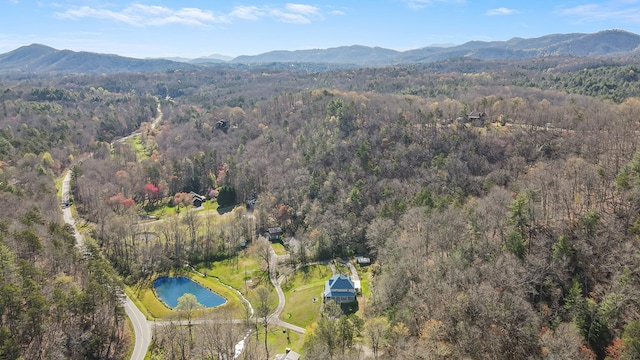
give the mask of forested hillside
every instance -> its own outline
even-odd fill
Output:
[[[216,229],[181,234],[168,223],[157,246],[146,245],[133,229],[139,218],[163,202],[180,202],[179,193],[233,191],[240,205],[257,194],[254,214],[259,232],[276,225],[302,242],[304,259],[329,259],[364,254],[373,257],[371,295],[365,312],[364,327],[381,329],[374,346],[372,331],[362,331],[363,344],[375,349],[380,358],[408,359],[431,358],[571,358],[639,358],[639,310],[640,154],[638,150],[639,86],[632,60],[547,59],[528,62],[455,60],[428,65],[324,72],[291,71],[266,67],[238,70],[174,71],[141,75],[3,77],[0,81],[0,186],[3,205],[1,254],[3,297],[0,303],[0,350],[9,358],[123,358],[123,315],[105,278],[99,257],[83,259],[75,250],[71,233],[61,220],[53,178],[74,162],[74,200],[80,215],[88,221],[101,252],[130,285],[185,263],[207,262],[230,256],[229,239],[251,238],[252,228]],[[305,358],[356,358],[355,346],[339,346],[340,331],[306,335]],[[110,142],[139,129],[138,142]],[[160,103],[164,120],[154,129],[149,125]]]

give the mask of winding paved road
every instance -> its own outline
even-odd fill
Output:
[[[128,296],[126,296],[123,304],[126,313],[129,317],[133,326],[135,337],[135,342],[134,349],[131,356],[131,360],[144,360],[152,339],[152,332],[151,327],[145,316],[142,313]]]
[[[130,319],[133,326],[135,337],[135,342],[131,360],[144,360],[148,348],[151,342],[152,334],[151,327],[145,316],[140,311],[129,297],[120,289],[119,290],[124,296],[124,301],[123,305],[126,313]],[[63,211],[63,217],[65,222],[73,227],[77,247],[82,251],[84,246],[83,239],[77,228],[69,206],[64,206]],[[71,172],[69,169],[64,178],[62,184],[62,204],[68,203],[70,187]]]
[[[144,315],[127,295],[121,289],[117,290],[124,295],[123,306],[127,315],[130,319],[133,327],[135,339],[134,349],[131,356],[131,360],[144,360],[148,349],[152,339],[152,331],[149,323]],[[63,205],[63,217],[65,222],[73,227],[77,247],[83,252],[83,239],[76,226],[70,207]],[[70,188],[71,170],[68,170],[62,182],[62,204],[69,204]],[[155,129],[158,124],[162,119],[163,115],[161,109],[160,102],[158,101],[156,118],[151,122],[151,129]],[[140,131],[139,130],[129,135],[117,140],[117,142],[125,142],[129,137],[137,135]]]
[[[131,360],[144,360],[152,339],[152,329],[151,324],[128,296],[121,289],[117,289],[119,293],[123,294],[123,307],[132,324],[135,338],[134,348],[131,356]],[[70,198],[70,188],[71,170],[68,170],[62,182],[62,189],[61,204],[68,204],[63,206],[63,218],[66,223],[72,226],[76,241],[76,245],[80,251],[84,251],[84,245],[82,236],[75,225],[75,220],[73,217],[70,206],[68,206]],[[158,103],[158,114],[151,124],[151,129],[155,128],[162,119],[162,113],[160,107],[160,103]],[[126,141],[129,137],[137,135],[139,131],[116,141],[121,142]],[[242,352],[242,346],[239,350],[237,345],[236,345],[236,352]],[[243,343],[247,336],[240,342]],[[243,297],[242,298],[248,303],[248,301]],[[251,312],[253,315],[253,310],[251,307]]]

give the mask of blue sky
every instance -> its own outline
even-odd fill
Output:
[[[531,38],[553,33],[590,33],[608,29],[621,29],[640,34],[640,0],[568,1],[530,0],[342,0],[285,2],[254,0],[189,0],[177,1],[155,0],[56,0],[50,1],[0,0],[0,54],[33,43],[41,43],[55,48],[118,54],[135,57],[197,57],[213,54],[236,55],[252,55],[275,50],[293,50],[334,47],[354,44],[402,50],[418,48],[434,44],[459,44],[472,40],[507,40],[513,37]]]

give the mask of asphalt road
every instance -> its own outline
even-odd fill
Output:
[[[123,306],[127,315],[130,319],[133,326],[135,337],[135,343],[132,355],[130,360],[144,360],[147,351],[151,342],[152,332],[151,328],[146,318],[135,305],[132,301],[123,291],[119,290],[124,296]],[[83,244],[82,236],[77,229],[69,206],[62,205],[64,221],[73,227],[77,247],[82,248]],[[71,171],[69,170],[65,176],[62,183],[62,204],[68,203],[69,198]]]
[[[128,296],[126,296],[123,304],[125,311],[132,323],[135,335],[135,344],[133,352],[131,356],[131,360],[144,360],[146,354],[151,342],[152,336],[152,330],[145,316],[140,311]]]

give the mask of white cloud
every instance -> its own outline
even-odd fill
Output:
[[[334,10],[330,12],[333,15],[342,16],[347,14],[343,11],[338,10]]]
[[[298,4],[294,4],[290,3],[285,5],[284,9],[273,9],[268,12],[272,17],[278,21],[292,23],[305,24],[311,22],[313,18],[320,18],[321,16],[318,8],[312,5]]]
[[[105,9],[98,9],[87,6],[83,6],[81,7],[73,8],[61,13],[56,13],[59,17],[64,18],[78,19],[79,18],[88,18],[109,19],[137,26],[143,25],[142,23],[138,23],[139,18],[130,14],[120,13]]]
[[[261,17],[265,15],[265,12],[259,8],[255,6],[237,6],[229,15],[230,17],[235,18],[247,20],[256,20]]]
[[[488,10],[486,14],[490,16],[507,15],[511,15],[519,13],[519,11],[515,9],[511,9],[503,7],[499,7],[501,8],[497,8]]]
[[[297,14],[276,9],[270,11],[270,15],[277,20],[283,22],[303,24],[306,23],[310,23],[310,19],[302,14]]]
[[[446,3],[459,4],[464,3],[467,1],[465,0],[402,0],[407,6],[413,9],[421,9],[435,3]]]
[[[87,18],[94,18],[112,20],[135,26],[158,26],[168,24],[180,24],[198,26],[205,26],[214,23],[226,22],[223,16],[217,16],[210,11],[196,8],[191,8],[173,9],[162,6],[154,6],[139,4],[134,4],[119,11],[114,11],[103,8],[95,8],[88,6],[84,6],[72,8],[65,11],[56,13],[57,17],[74,19]]]
[[[569,8],[561,8],[556,12],[561,15],[572,17],[582,22],[586,22],[605,21],[609,20],[616,21],[624,21],[632,23],[640,23],[640,9],[637,5],[637,0],[615,0],[598,4],[594,3],[576,6]]]
[[[227,14],[216,14],[212,11],[198,8],[185,8],[175,9],[163,6],[136,3],[119,10],[106,7],[93,7],[88,5],[70,8],[65,11],[57,12],[56,16],[67,19],[75,19],[88,18],[112,20],[134,26],[160,26],[170,24],[178,24],[196,26],[208,26],[219,23],[228,23],[234,19],[254,21],[263,18],[270,18],[276,21],[301,24],[308,23],[315,19],[321,19],[322,15],[318,7],[306,4],[289,3],[280,8],[275,8],[243,5],[237,6]]]
[[[319,13],[319,9],[315,6],[311,5],[299,4],[291,4],[291,3],[285,5],[285,9],[291,12],[300,14],[309,15],[316,15]]]

